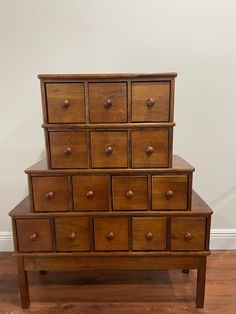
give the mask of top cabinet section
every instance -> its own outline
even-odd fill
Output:
[[[174,108],[174,84],[177,73],[168,73],[164,74],[128,74],[68,75],[40,75],[43,109],[44,123],[49,124],[95,124],[130,123],[158,123],[173,122]]]

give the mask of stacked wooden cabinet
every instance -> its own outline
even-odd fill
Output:
[[[211,210],[192,189],[192,177],[194,168],[181,158],[172,154],[173,138],[174,91],[176,73],[165,74],[110,74],[88,75],[39,75],[41,84],[45,138],[46,142],[47,160],[42,160],[26,170],[29,184],[29,196],[10,212],[13,224],[15,252],[17,257],[22,307],[27,308],[29,304],[29,295],[27,279],[27,271],[38,270],[139,269],[166,269],[177,268],[185,270],[197,269],[197,292],[196,303],[197,307],[203,307],[206,265],[206,257],[209,253],[209,241]]]

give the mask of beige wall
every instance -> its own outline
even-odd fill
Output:
[[[0,128],[0,148],[1,168],[0,191],[1,195],[0,232],[6,232],[11,230],[8,211],[27,194],[27,183],[24,169],[38,160],[44,153],[44,144],[43,133],[40,127],[42,121],[39,82],[36,77],[38,73],[128,72],[156,72],[177,71],[179,75],[176,82],[175,115],[174,151],[184,157],[196,167],[194,178],[194,187],[214,208],[213,227],[217,229],[236,229],[236,189],[234,164],[236,159],[236,42],[236,2],[232,0],[225,1],[207,0],[194,1],[184,0],[174,1],[140,0],[83,0],[38,0],[18,1],[0,0],[0,73],[1,77],[0,92]]]

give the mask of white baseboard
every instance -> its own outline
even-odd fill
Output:
[[[211,232],[211,237],[210,246],[211,250],[236,250],[236,229],[212,229]],[[10,232],[0,232],[0,252],[9,252],[13,251],[13,242],[12,233]]]

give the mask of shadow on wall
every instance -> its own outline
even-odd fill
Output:
[[[45,157],[44,140],[43,130],[40,128],[42,121],[41,113],[37,113],[14,130],[12,127],[12,132],[3,136],[0,142],[0,149],[1,161],[0,170],[1,174],[0,185],[1,208],[0,217],[0,231],[6,231],[11,230],[10,225],[10,220],[7,213],[28,194],[27,176],[24,172],[25,169],[36,162]]]

